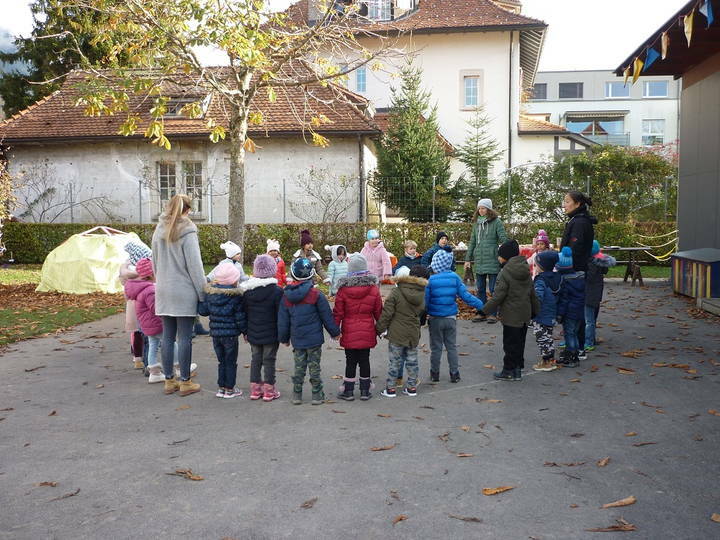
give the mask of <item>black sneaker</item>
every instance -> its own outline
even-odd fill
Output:
[[[559,358],[556,363],[558,365],[564,367],[568,367],[569,358],[571,353],[565,349],[560,354]]]
[[[386,387],[380,394],[386,397],[392,398],[396,397],[396,388],[392,387]]]
[[[439,372],[435,372],[431,371],[430,374],[432,383],[433,382],[439,382]]]
[[[587,354],[585,350],[584,349],[578,352],[578,360],[583,361],[587,360]]]
[[[452,383],[456,383],[460,381],[461,379],[459,372],[455,372],[457,373],[450,373],[450,382]]]
[[[416,387],[406,387],[403,389],[403,393],[406,395],[413,397],[417,395],[417,392]]]
[[[498,380],[509,381],[514,381],[515,379],[515,375],[513,370],[507,370],[503,368],[504,369],[500,372],[494,373],[494,378]]]
[[[516,381],[521,381],[522,379],[522,368],[516,368],[515,370],[514,368],[513,380]]]
[[[571,351],[573,352],[568,352],[567,358],[565,363],[564,364],[565,367],[572,368],[579,366],[578,352],[576,351]]]

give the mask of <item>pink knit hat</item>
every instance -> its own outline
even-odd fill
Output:
[[[231,263],[220,263],[214,272],[214,279],[218,284],[227,285],[233,285],[238,282],[240,275],[240,271]]]
[[[139,277],[142,278],[150,277],[154,274],[154,270],[152,260],[148,258],[142,258],[137,262],[136,267],[136,271]]]
[[[549,237],[546,231],[542,229],[540,229],[537,235],[534,240],[534,243],[540,242],[544,242],[549,248],[550,244]]]

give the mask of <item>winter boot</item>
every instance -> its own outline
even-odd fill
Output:
[[[338,398],[347,401],[354,401],[354,391],[355,379],[345,377],[342,385],[338,394]]]
[[[251,391],[250,400],[257,400],[263,398],[264,394],[263,383],[251,383]]]
[[[164,393],[168,395],[178,391],[180,386],[178,381],[174,377],[170,379],[166,378],[164,384]]]
[[[432,382],[439,382],[439,372],[437,372],[431,371],[430,373]]]
[[[567,367],[568,362],[569,360],[570,352],[565,349],[563,349],[560,354],[557,363],[557,365],[563,367]]]
[[[195,383],[192,380],[180,381],[179,386],[179,396],[186,396],[196,392],[200,391],[201,387],[199,384]]]
[[[454,373],[450,373],[450,382],[452,383],[456,383],[460,381],[461,380],[459,371]]]
[[[292,404],[295,405],[301,405],[302,403],[302,392],[293,392]]]
[[[276,390],[275,385],[265,383],[263,389],[263,401],[268,402],[272,401],[280,397],[280,393]]]
[[[515,368],[514,371],[513,380],[516,381],[521,381],[522,379],[522,368]]]
[[[498,380],[511,381],[515,380],[515,375],[514,370],[507,369],[503,368],[501,372],[494,373],[494,378]]]
[[[321,390],[318,392],[313,391],[311,404],[314,405],[319,405],[323,404],[325,400],[325,396],[324,392]]]
[[[360,387],[360,399],[364,401],[368,400],[372,397],[371,388],[371,380],[368,376],[367,378],[360,377],[359,383]]]
[[[573,368],[579,366],[579,355],[578,351],[568,351],[568,356],[567,360],[566,367]]]

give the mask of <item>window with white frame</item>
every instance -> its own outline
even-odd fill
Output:
[[[665,119],[649,119],[642,121],[642,145],[647,146],[660,145],[664,143],[665,123]]]
[[[364,65],[357,68],[355,74],[356,72],[356,92],[366,92],[366,78],[367,74],[365,65]]]
[[[464,88],[464,101],[463,103],[464,107],[477,107],[479,103],[479,76],[466,76],[463,78]]]
[[[393,0],[367,0],[368,10],[368,18],[372,20],[378,20],[382,21],[391,19],[392,8],[391,4]]]
[[[650,98],[660,98],[668,96],[668,81],[644,81],[644,88],[643,97]]]
[[[193,205],[192,213],[202,214],[204,210],[204,196],[203,165],[201,161],[181,161],[179,164],[182,174],[178,176],[178,162],[157,162],[158,185],[160,208],[164,208],[170,199],[177,193],[185,193],[191,198]]]
[[[610,82],[606,82],[605,87],[605,98],[616,98],[629,97],[630,93],[630,87],[625,85],[623,82],[615,81]]]

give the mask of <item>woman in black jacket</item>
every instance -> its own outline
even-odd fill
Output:
[[[589,213],[589,207],[593,205],[591,199],[579,191],[569,191],[565,196],[563,202],[563,208],[569,219],[565,226],[560,248],[568,246],[572,249],[573,264],[575,271],[587,271],[589,260],[591,256],[592,245],[594,238],[594,226],[599,221]]]

